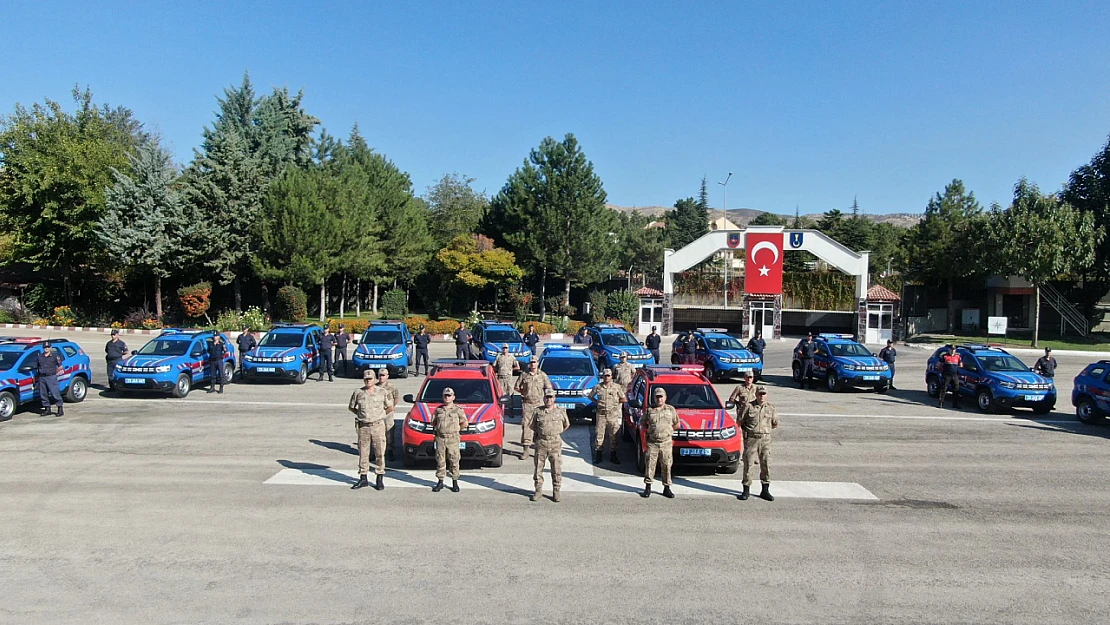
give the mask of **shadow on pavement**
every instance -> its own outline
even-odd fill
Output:
[[[1036,419],[1030,418],[1028,423],[1013,423],[1007,424],[1022,428],[1100,438],[1110,439],[1110,428],[1104,422],[1100,425],[1086,425],[1077,420],[1060,423],[1056,419],[1052,418],[1061,415],[1038,415]],[[1052,423],[1039,423],[1043,421],[1052,421]]]
[[[308,472],[323,478],[347,484],[354,484],[358,480],[333,470],[328,466],[311,463],[305,463],[286,460],[278,460],[277,462],[285,468]]]
[[[579,482],[612,490],[630,493],[639,493],[642,489],[638,487],[621,484],[604,479],[606,478],[574,472],[563,472],[563,478],[571,478]]]
[[[309,439],[310,443],[332,450],[341,452],[356,456],[358,455],[358,451],[356,447],[347,444],[329,441],[322,441],[315,439]]]

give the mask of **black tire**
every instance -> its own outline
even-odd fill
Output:
[[[980,410],[985,413],[992,413],[996,411],[993,396],[989,389],[983,388],[978,391],[976,395],[976,401]]]
[[[890,386],[887,384],[882,384],[875,387],[876,392],[880,394],[884,394],[889,390]]]
[[[500,468],[503,464],[503,449],[499,448],[496,454],[492,459],[487,462],[488,466],[495,468]]]
[[[927,393],[929,397],[938,398],[941,393],[941,386],[940,382],[935,375],[933,375],[928,377],[926,382],[927,386]]]
[[[829,370],[826,374],[826,386],[830,392],[838,392],[841,390],[842,386],[836,373]]]
[[[307,381],[309,373],[307,363],[301,365],[301,367],[296,378],[293,380],[297,384],[303,384]]]
[[[737,473],[740,467],[741,462],[739,460],[735,462],[728,463],[720,467],[719,471],[723,474],[731,475]]]
[[[172,396],[178,398],[186,398],[192,387],[192,379],[190,374],[186,373],[183,373],[178,376],[177,382],[171,392]]]
[[[671,358],[671,364],[679,364],[679,359],[677,354],[672,353]]]
[[[705,376],[711,383],[716,382],[720,379],[720,375],[711,362],[707,361],[704,366],[705,366]]]
[[[82,376],[76,376],[72,378],[69,387],[64,395],[64,401],[71,403],[79,403],[84,400],[87,395],[88,385],[87,380]]]
[[[409,374],[408,367],[406,366],[398,371],[397,377],[400,378],[407,378]]]
[[[224,366],[224,377],[223,377],[225,384],[230,384],[234,376],[235,368],[232,363],[225,363]]]
[[[1076,415],[1078,420],[1083,423],[1089,425],[1097,425],[1103,420],[1104,416],[1092,399],[1086,397],[1081,398],[1076,407]]]
[[[800,364],[795,362],[792,366],[792,377],[795,383],[802,384],[802,372]]]
[[[11,420],[18,408],[18,399],[11,391],[4,391],[0,393],[0,422]]]

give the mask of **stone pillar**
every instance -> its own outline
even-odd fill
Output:
[[[774,296],[774,314],[773,312],[774,324],[773,339],[778,340],[782,338],[782,312],[783,296],[779,294]]]
[[[661,331],[661,335],[666,336],[674,335],[674,316],[673,293],[665,293],[663,297],[662,326]]]
[[[858,318],[856,334],[857,334],[857,340],[862,343],[866,341],[867,315],[867,299],[858,299]]]
[[[742,305],[742,325],[741,334],[750,338],[752,338],[753,334],[750,330],[751,324],[751,315],[750,306],[751,298],[746,292],[742,297],[741,301]]]

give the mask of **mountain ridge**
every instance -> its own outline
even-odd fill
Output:
[[[772,212],[749,208],[739,208],[723,210],[710,208],[709,213],[710,220],[716,220],[723,216],[740,226],[744,226],[761,214]],[[923,214],[895,213],[878,214],[866,213],[860,213],[863,218],[876,223],[888,223],[905,228],[911,227],[922,219]],[[673,207],[655,206],[629,207],[612,204],[605,204],[608,208],[624,213],[638,212],[643,215],[654,218],[662,216],[666,212],[674,209]],[[808,213],[800,216],[812,223],[820,219],[824,213]],[[794,219],[794,214],[784,214],[772,213],[790,222]],[[844,216],[850,216],[849,212],[844,212]]]

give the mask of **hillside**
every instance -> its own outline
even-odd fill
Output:
[[[767,211],[748,208],[738,208],[725,211],[710,209],[710,219],[714,220],[725,215],[729,220],[741,226],[745,225],[757,216]],[[909,228],[918,222],[922,216],[918,215],[901,213],[883,214],[873,214],[865,213],[862,217],[877,223],[888,223],[905,228]],[[658,217],[672,208],[660,206],[630,207],[607,204],[610,209],[625,212],[638,212],[649,217]],[[801,215],[811,223],[815,222],[823,216],[819,213]],[[779,215],[788,220],[793,220],[794,215]]]

